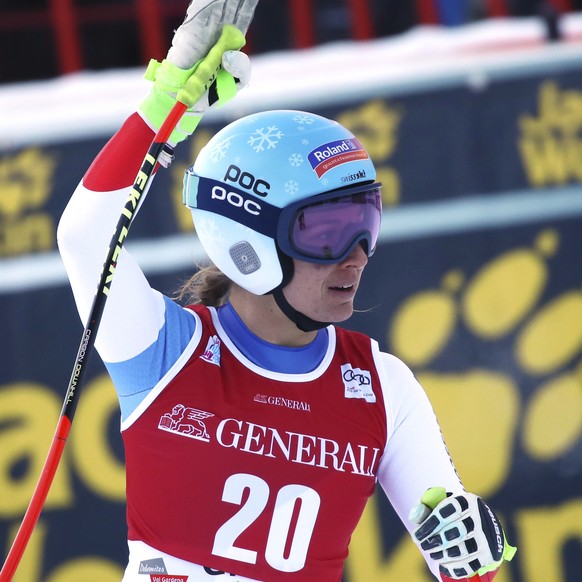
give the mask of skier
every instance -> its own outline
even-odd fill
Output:
[[[239,119],[215,134],[184,176],[184,200],[192,212],[198,236],[212,263],[196,272],[180,291],[186,307],[152,289],[129,251],[121,251],[96,344],[119,395],[126,460],[129,559],[123,582],[138,582],[155,572],[173,580],[304,581],[341,581],[349,541],[377,481],[420,547],[432,572],[443,580],[490,575],[513,554],[497,518],[482,499],[464,490],[448,453],[430,403],[408,367],[394,356],[380,351],[376,340],[334,325],[349,318],[364,269],[375,248],[381,222],[381,196],[374,166],[361,142],[342,125],[306,111],[265,111]],[[59,247],[82,319],[87,318],[108,240],[151,140],[175,102],[176,93],[215,42],[224,24],[233,24],[246,34],[257,0],[193,0],[166,59],[147,68],[153,90],[99,154],[71,198],[58,226]],[[226,52],[218,80],[186,115],[170,140],[175,147],[193,132],[204,110],[221,99],[225,78],[241,89],[248,82],[250,67],[243,52]]]

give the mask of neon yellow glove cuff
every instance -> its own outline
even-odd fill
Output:
[[[190,69],[184,70],[177,67],[167,60],[160,62],[152,59],[147,68],[144,77],[154,83],[151,92],[140,105],[140,110],[156,130],[160,128],[176,102],[179,95],[181,102],[191,105],[172,134],[169,141],[174,145],[188,138],[194,131],[198,125],[204,112],[211,104],[208,99],[208,92],[196,103],[192,104],[195,98],[193,95],[199,95],[199,81],[190,89],[189,82],[201,61],[197,63]],[[216,86],[217,104],[225,103],[234,97],[237,92],[236,82],[232,75],[222,68],[218,72],[215,80]]]
[[[504,543],[504,548],[501,560],[494,564],[487,566],[483,567],[477,571],[477,574],[482,575],[488,572],[497,570],[501,565],[505,561],[511,561],[517,552],[517,548],[512,546],[507,542],[507,538],[505,538]]]
[[[149,94],[140,105],[140,110],[156,130],[160,128],[176,102],[176,95],[196,69],[198,64],[188,70],[182,70],[166,60],[159,62],[151,60],[144,76],[148,80],[153,81],[154,85]],[[181,119],[179,123],[172,133],[169,141],[174,145],[183,141],[193,133],[200,121],[201,115],[188,111]]]

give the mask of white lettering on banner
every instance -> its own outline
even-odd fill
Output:
[[[276,429],[232,418],[226,418],[219,423],[216,432],[216,438],[219,445],[226,448],[233,448],[242,452],[259,455],[276,459],[282,459],[294,463],[307,465],[365,476],[374,476],[373,469],[381,449],[360,444],[355,446],[351,443],[341,444],[331,439],[287,431],[281,433]]]

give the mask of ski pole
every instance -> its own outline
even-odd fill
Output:
[[[84,329],[60,415],[50,448],[38,481],[21,524],[0,573],[0,582],[11,582],[41,513],[61,458],[70,431],[79,394],[79,389],[101,320],[119,255],[128,232],[132,224],[140,200],[156,170],[158,160],[172,132],[187,109],[201,98],[215,78],[224,53],[229,50],[239,50],[245,43],[244,35],[232,25],[225,25],[218,40],[198,66],[183,88],[178,92],[177,101],[154,138],[143,161],[120,217],[111,240],[87,323]]]

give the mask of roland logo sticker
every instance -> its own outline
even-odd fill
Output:
[[[328,171],[339,165],[349,162],[370,158],[359,140],[355,137],[346,139],[329,142],[317,147],[308,154],[308,159],[313,169],[320,178]]]

